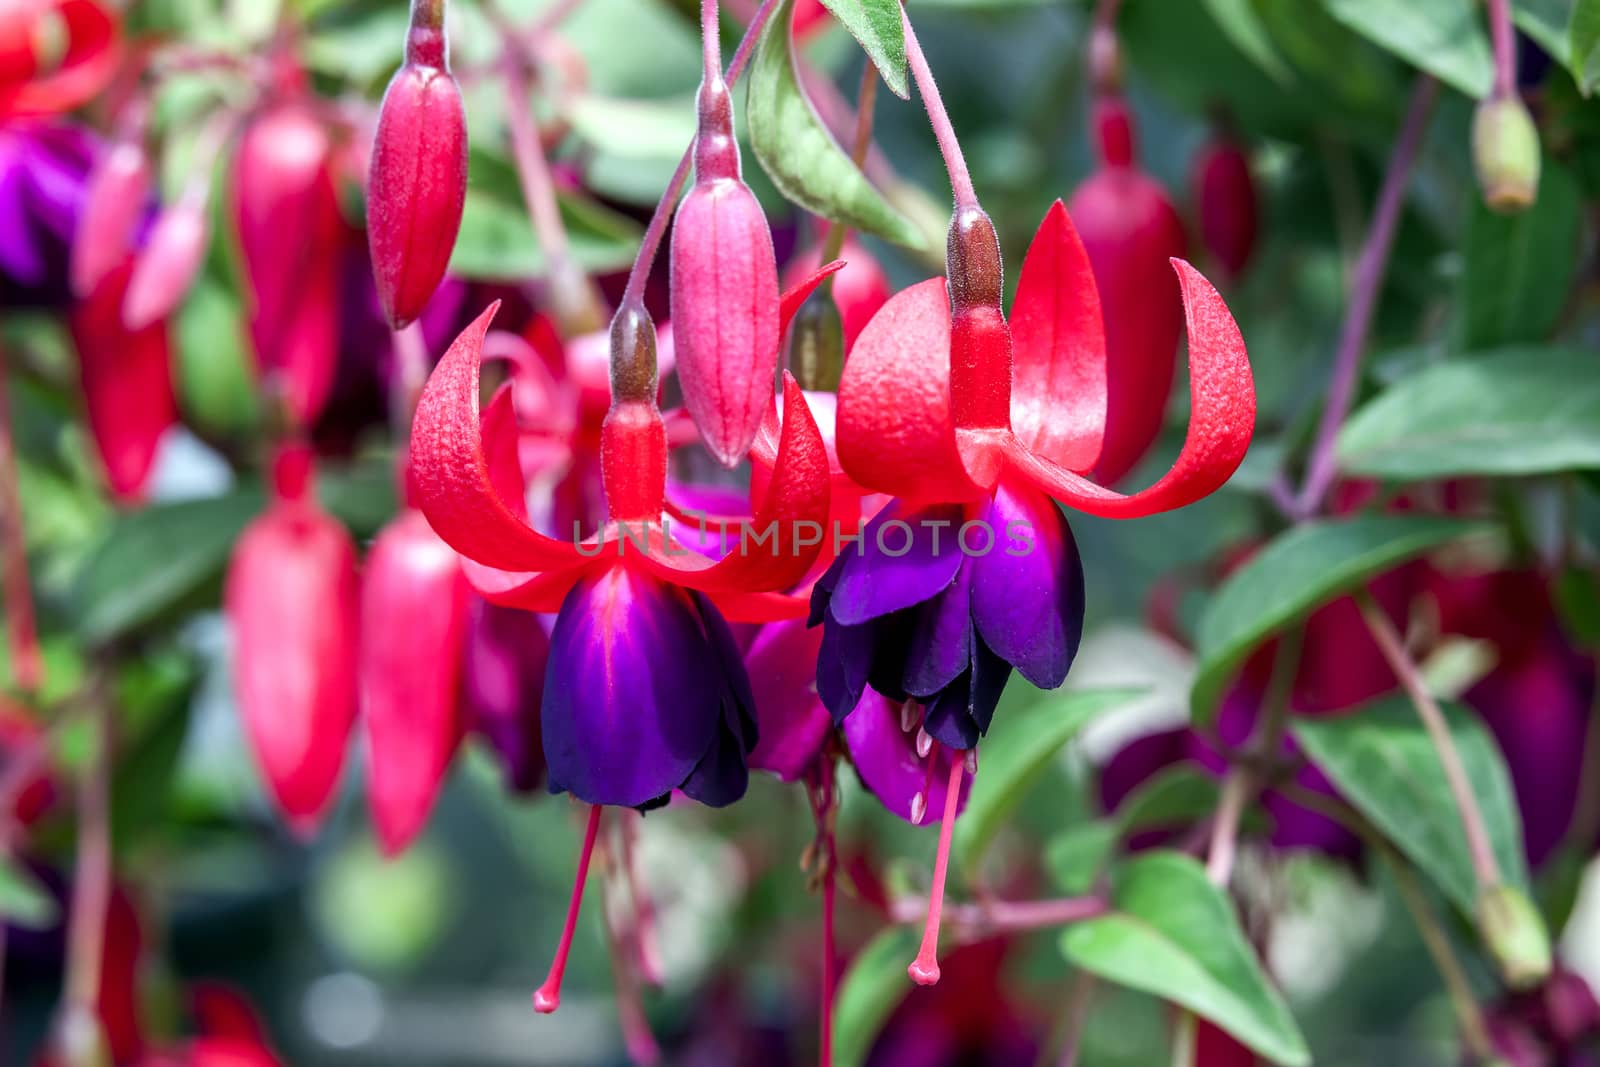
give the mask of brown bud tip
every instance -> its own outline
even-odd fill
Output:
[[[947,241],[947,273],[952,305],[955,310],[984,306],[999,307],[1003,288],[1003,275],[999,242],[992,221],[979,206],[958,207],[951,224]]]
[[[1514,989],[1527,989],[1541,984],[1551,974],[1552,958],[1549,936],[1542,918],[1526,895],[1512,886],[1502,885],[1482,893],[1478,903],[1478,920],[1479,932],[1506,983]]]
[[[702,80],[697,96],[697,134],[694,149],[695,176],[697,182],[740,177],[739,151],[734,131],[731,96],[724,80],[719,75],[713,79]]]
[[[788,346],[789,365],[796,379],[803,389],[814,391],[836,391],[839,385],[844,357],[843,325],[839,309],[829,293],[819,291],[808,298],[795,315],[790,327]]]
[[[619,308],[612,320],[611,329],[610,381],[614,401],[618,403],[637,402],[654,402],[657,390],[656,330],[648,312],[639,303],[628,303]]]
[[[1491,209],[1502,212],[1517,212],[1529,208],[1536,200],[1541,164],[1539,135],[1532,116],[1519,97],[1513,95],[1488,99],[1480,103],[1474,116],[1472,138],[1475,167],[1486,202]]]
[[[1088,48],[1088,62],[1091,82],[1096,89],[1103,92],[1115,91],[1120,88],[1122,80],[1122,62],[1120,45],[1115,31],[1110,25],[1096,25],[1091,31]]]

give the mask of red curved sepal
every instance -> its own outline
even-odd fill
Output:
[[[441,538],[463,556],[488,566],[511,571],[550,571],[569,567],[582,559],[575,545],[539,534],[522,520],[498,491],[485,454],[479,395],[480,360],[484,336],[499,305],[497,300],[456,338],[431,374],[418,402],[411,435],[410,470],[417,504]]]
[[[933,278],[905,289],[890,299],[860,334],[845,365],[839,391],[837,446],[841,466],[859,486],[907,499],[957,501],[981,496],[984,489],[970,478],[958,448],[950,401],[950,308],[944,278]]]
[[[1012,427],[1023,445],[1069,471],[1087,471],[1094,466],[1101,452],[1107,416],[1107,385],[1106,340],[1099,295],[1089,257],[1063,203],[1058,198],[1045,215],[1022,264],[1010,322],[1013,341]]]
[[[845,266],[845,260],[836,259],[824,265],[781,294],[779,305],[779,333],[780,343],[793,317],[815,289],[828,277]]]
[[[1187,262],[1173,258],[1182,291],[1188,325],[1191,396],[1191,418],[1184,447],[1173,467],[1154,485],[1128,496],[1095,484],[1013,441],[1008,455],[1014,466],[1043,490],[1070,507],[1105,518],[1135,518],[1179,508],[1204,497],[1223,485],[1242,462],[1253,433],[1256,407],[1253,380],[1243,339],[1235,322],[1217,290]]]

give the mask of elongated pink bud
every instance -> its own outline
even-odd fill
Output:
[[[470,591],[455,554],[433,531],[420,511],[406,510],[379,535],[369,555],[362,584],[362,630],[360,650],[360,692],[368,755],[368,794],[380,845],[390,857],[402,851],[424,827],[463,731],[460,684]]]
[[[249,327],[258,367],[296,420],[308,424],[320,413],[331,391],[337,360],[339,316],[338,293],[343,230],[331,166],[331,144],[327,131],[306,106],[292,102],[279,104],[252,120],[242,135],[235,159],[232,209],[241,259],[249,290]]]
[[[443,30],[417,26],[420,4],[413,12],[413,25],[404,63],[388,85],[380,110],[368,178],[367,222],[369,242],[378,292],[391,327],[398,330],[418,317],[444,275],[460,226],[467,180],[467,141],[464,112],[459,87],[449,70]]]
[[[1160,431],[1173,381],[1178,345],[1183,333],[1183,305],[1170,258],[1184,256],[1186,242],[1182,222],[1164,189],[1134,163],[1133,121],[1119,97],[1099,100],[1096,115],[1104,164],[1074,192],[1067,206],[1093,267],[1104,318],[1107,350],[1107,417],[1103,448],[1095,470],[1099,481],[1109,485],[1126,475],[1145,455]]]
[[[226,581],[224,608],[232,633],[233,671],[238,702],[253,751],[280,809],[297,833],[310,834],[318,824],[338,780],[355,711],[359,596],[354,545],[343,526],[324,512],[311,491],[311,456],[303,447],[288,447],[274,462],[275,497],[264,514],[253,521],[236,543]]]
[[[150,192],[151,177],[149,159],[142,144],[136,137],[116,142],[99,160],[89,180],[81,218],[74,236],[71,252],[70,277],[73,293],[81,299],[88,297],[107,276],[121,264],[127,255]]]
[[[145,247],[137,257],[122,308],[124,326],[136,330],[169,316],[177,308],[198,274],[204,259],[208,237],[207,214],[204,194],[186,194],[160,215]]]
[[[110,489],[119,500],[132,502],[141,498],[163,435],[178,419],[171,379],[171,354],[166,323],[158,322],[137,330],[126,329],[120,313],[134,267],[129,259],[101,281],[88,297],[73,309],[68,325],[79,359],[80,376],[89,427],[104,466]]]
[[[695,147],[696,182],[679,208],[672,233],[670,295],[679,374],[686,405],[713,457],[730,469],[745,456],[773,399],[778,352],[778,292],[776,262],[769,226],[753,194],[740,178],[738,148],[732,132],[732,109],[724,83],[703,83],[699,97],[700,125]]]
[[[1221,136],[1201,149],[1194,162],[1193,191],[1201,238],[1207,250],[1232,277],[1237,277],[1248,263],[1255,246],[1258,226],[1257,195],[1249,161],[1242,149],[1230,139]]]

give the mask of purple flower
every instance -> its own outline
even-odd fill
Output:
[[[0,129],[0,307],[50,307],[64,305],[70,298],[68,271],[71,244],[84,203],[89,174],[100,145],[91,133],[74,126],[21,123]]]
[[[504,767],[509,785],[518,792],[531,792],[539,786],[545,775],[545,761],[541,738],[541,702],[550,644],[543,618],[535,613],[497,606],[475,598],[470,610],[461,681],[474,728],[488,742]]]
[[[1494,1049],[1513,1067],[1597,1067],[1595,1043],[1600,1034],[1600,1006],[1582,975],[1559,967],[1542,986],[1526,992],[1509,994],[1488,1008],[1486,1014]]]
[[[722,616],[706,597],[625,566],[613,566],[577,581],[563,602],[554,629],[543,697],[542,732],[552,793],[568,792],[590,804],[644,807],[663,803],[675,788],[714,808],[740,799],[748,785],[747,758],[758,738],[754,697],[738,648]]]
[[[897,500],[865,525],[858,545],[847,546],[813,591],[811,622],[826,623],[818,665],[818,691],[837,722],[844,723],[870,686],[894,702],[913,700],[925,709],[924,729],[934,740],[954,749],[972,749],[988,727],[1013,667],[1037,687],[1053,688],[1063,683],[1081,639],[1085,583],[1075,542],[1063,515],[1042,493],[1002,480],[991,497],[975,504],[912,508]]]

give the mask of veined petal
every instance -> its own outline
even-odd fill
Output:
[[[1012,427],[1017,437],[1026,446],[1068,470],[1085,471],[1093,467],[1100,454],[1107,416],[1106,340],[1099,295],[1089,258],[1064,205],[1057,199],[1042,221],[1022,265],[1010,320],[1013,343]]]
[[[1179,508],[1209,495],[1227,481],[1243,459],[1253,434],[1256,404],[1252,376],[1243,339],[1222,298],[1208,281],[1184,260],[1173,259],[1183,293],[1188,324],[1191,391],[1191,418],[1184,447],[1173,467],[1157,483],[1135,494],[1125,495],[1095,484],[1013,440],[1008,451],[1011,464],[1042,490],[1070,507],[1105,518],[1136,518]]]
[[[638,807],[681,786],[709,751],[723,723],[721,681],[697,611],[685,592],[626,566],[615,566],[574,586],[564,602],[553,633],[542,706],[542,731],[552,791],[567,791],[589,803]]]
[[[969,477],[958,449],[950,402],[950,307],[943,278],[933,278],[908,288],[889,300],[858,337],[844,368],[839,391],[837,438],[839,462],[856,483],[866,488],[913,500],[964,500],[982,496],[982,488]]]
[[[537,533],[505,501],[491,478],[480,425],[479,376],[483,338],[499,304],[495,302],[457,337],[430,376],[417,406],[411,440],[410,471],[419,507],[441,538],[462,555],[489,566],[512,571],[550,571],[567,567],[581,560],[576,546]]]

